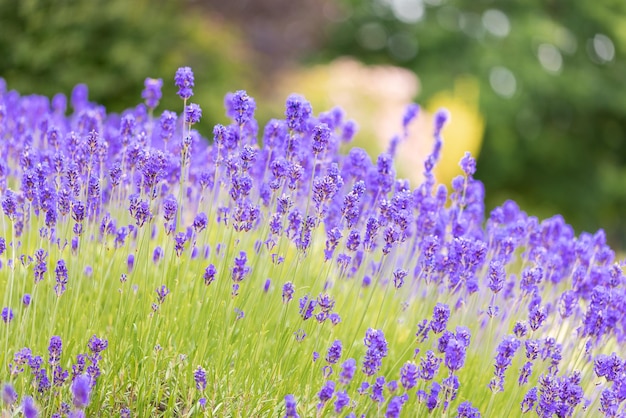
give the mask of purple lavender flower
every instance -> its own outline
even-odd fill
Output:
[[[455,338],[452,338],[448,343],[445,352],[444,364],[447,366],[451,373],[453,373],[461,368],[462,368],[465,362],[466,351],[466,347],[459,341]]]
[[[158,303],[161,304],[163,303],[166,297],[170,292],[168,288],[164,285],[161,286],[156,289]]]
[[[337,391],[336,396],[336,400],[334,404],[335,408],[335,412],[336,414],[340,414],[343,409],[350,404],[350,398],[347,393],[346,391]]]
[[[241,282],[250,271],[250,267],[246,266],[247,260],[247,256],[245,251],[241,251],[238,257],[236,257],[234,261],[234,265],[232,269],[232,280],[236,283]]]
[[[215,279],[216,273],[217,275],[217,270],[213,264],[209,264],[205,270],[203,277],[204,281],[207,286],[211,284]]]
[[[1,204],[3,211],[8,218],[14,221],[16,217],[17,205],[17,199],[14,192],[9,189],[7,189],[4,194],[4,197]]]
[[[194,75],[190,67],[181,67],[176,71],[175,78],[175,84],[179,89],[177,93],[181,99],[185,100],[190,98],[193,94],[194,80]]]
[[[418,368],[415,364],[411,362],[406,362],[400,370],[400,381],[402,385],[407,391],[414,387],[417,383],[417,380],[419,372]]]
[[[340,340],[335,340],[329,349],[325,359],[328,363],[333,364],[337,363],[339,360],[341,356],[342,350],[342,344]]]
[[[145,101],[147,107],[153,109],[157,107],[162,95],[161,89],[163,85],[163,80],[161,79],[146,78],[144,82],[145,87],[143,91],[141,96]]]
[[[339,383],[345,385],[349,384],[353,377],[356,370],[356,361],[352,358],[347,359],[342,365],[342,369],[339,375]]]
[[[532,367],[533,363],[529,361],[527,361],[522,367],[520,370],[520,374],[518,380],[518,384],[521,386],[527,383],[528,383],[528,379],[530,376],[532,372]]]
[[[92,386],[91,383],[91,377],[86,374],[82,374],[76,377],[75,377],[71,387],[73,397],[73,401],[74,405],[78,408],[84,408],[89,405]]]
[[[409,398],[407,393],[402,395],[393,397],[390,401],[385,412],[385,418],[399,418],[403,406]]]
[[[376,402],[381,403],[385,401],[384,394],[383,396],[383,392],[385,385],[385,380],[384,376],[378,376],[372,386],[371,398]]]
[[[283,303],[287,303],[292,300],[294,291],[295,291],[295,288],[292,282],[288,281],[283,286],[282,295],[282,299]]]
[[[496,294],[501,291],[504,285],[505,277],[506,275],[504,265],[498,260],[492,260],[489,265],[488,278],[489,276],[489,282],[488,286],[491,291]]]
[[[201,212],[195,216],[193,223],[193,227],[196,233],[200,232],[206,228],[208,221],[207,215],[203,212]]]
[[[318,405],[318,409],[323,408],[326,403],[333,397],[335,389],[335,381],[327,380],[324,385],[318,393],[318,397],[320,401]]]
[[[61,259],[57,261],[57,265],[55,269],[56,281],[54,288],[56,294],[59,298],[65,291],[68,280],[68,272],[64,261],[65,260]]]
[[[306,124],[311,115],[312,111],[311,104],[302,97],[298,95],[292,95],[288,97],[286,103],[285,118],[289,129],[298,132],[303,132],[306,128]]]
[[[53,366],[59,363],[62,351],[62,342],[61,337],[57,336],[51,337],[48,349],[49,353],[49,364]]]
[[[393,273],[393,283],[395,288],[398,289],[402,287],[404,283],[404,280],[408,273],[406,270],[402,269],[396,269]]]
[[[327,149],[330,139],[331,135],[331,131],[328,125],[324,123],[322,123],[315,126],[313,130],[312,151],[315,156],[323,152]]]
[[[363,373],[369,376],[374,375],[380,368],[382,364],[382,359],[387,356],[388,353],[387,342],[382,331],[370,328],[366,331],[366,335],[364,339],[364,343],[367,348],[362,369]]]
[[[2,389],[2,399],[3,403],[10,406],[16,403],[18,399],[18,395],[14,388],[11,384],[7,383],[4,383]]]
[[[470,177],[473,176],[476,171],[476,161],[471,155],[469,152],[465,152],[465,153],[459,164],[466,176]]]
[[[246,91],[240,90],[233,93],[227,93],[225,100],[225,104],[227,111],[227,116],[234,120],[239,126],[242,126],[253,120],[256,107],[255,100],[246,93]]]
[[[529,317],[529,321],[530,328],[534,331],[538,330],[545,321],[547,317],[546,311],[544,307],[534,307],[530,312]]]
[[[494,379],[490,384],[491,390],[495,392],[504,391],[504,374],[507,368],[512,364],[512,360],[517,350],[521,344],[519,340],[512,335],[509,335],[502,340],[496,349]]]
[[[470,401],[463,401],[459,406],[457,412],[457,418],[480,418],[481,415],[478,409],[473,407]]]
[[[0,315],[4,323],[8,323],[7,324],[11,322],[14,316],[13,311],[12,309],[8,307],[4,307],[1,312]]]
[[[296,409],[297,405],[295,398],[292,394],[287,394],[284,399],[285,401],[285,409],[286,409],[285,413],[284,418],[299,418],[299,416]]]
[[[206,371],[200,366],[198,366],[194,373],[194,379],[197,390],[201,391],[205,390],[207,385],[206,376]]]
[[[185,107],[185,122],[190,125],[195,124],[199,122],[202,115],[202,110],[198,104],[191,103]]]
[[[450,308],[445,304],[441,303],[437,303],[434,309],[433,313],[433,317],[430,323],[430,327],[434,333],[439,333],[443,332],[446,328],[447,323],[450,316]]]
[[[37,407],[33,398],[29,396],[25,396],[23,399],[22,404],[22,411],[25,417],[28,418],[37,418],[39,415],[39,411]]]

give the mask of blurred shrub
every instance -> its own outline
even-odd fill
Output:
[[[231,28],[195,10],[184,10],[182,1],[168,0],[135,1],[119,0],[8,0],[0,3],[0,76],[5,78],[9,88],[17,90],[22,94],[36,93],[50,96],[58,92],[69,94],[76,83],[86,83],[89,87],[90,99],[103,104],[112,111],[120,111],[141,102],[141,93],[145,77],[164,78],[163,99],[157,110],[170,109],[178,112],[182,111],[182,101],[177,98],[173,84],[174,73],[179,66],[191,66],[195,72],[196,82],[195,96],[191,100],[203,106],[203,121],[199,129],[208,135],[214,122],[223,119],[223,95],[228,91],[252,87],[253,66],[249,64],[249,53],[237,34]]]
[[[486,183],[489,208],[499,204],[506,198],[516,198],[527,211],[543,217],[559,212],[580,231],[604,227],[614,243],[626,246],[626,97],[623,90],[626,83],[626,33],[623,29],[626,16],[626,3],[612,0],[555,0],[548,2],[520,0],[497,2],[489,0],[343,0],[344,18],[328,30],[326,49],[316,58],[325,60],[340,55],[350,54],[370,63],[391,63],[415,70],[424,84],[418,102],[425,102],[442,90],[450,90],[456,78],[470,75],[479,81],[481,115],[485,117],[486,127],[484,145],[479,158],[477,176]]]

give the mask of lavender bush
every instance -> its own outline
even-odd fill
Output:
[[[564,417],[575,416],[626,416],[626,364],[623,358],[626,320],[623,262],[617,262],[602,232],[577,236],[560,216],[541,221],[524,213],[510,200],[485,217],[483,184],[473,179],[475,160],[467,153],[460,163],[464,174],[453,180],[450,189],[436,182],[432,172],[443,145],[441,131],[449,116],[443,110],[435,116],[435,145],[423,168],[425,182],[413,188],[393,171],[397,140],[374,161],[362,149],[345,150],[357,127],[337,109],[315,115],[306,99],[293,95],[287,99],[284,118],[272,120],[261,129],[254,118],[255,101],[242,90],[228,95],[224,101],[231,124],[215,126],[211,146],[192,127],[202,119],[202,108],[193,102],[194,73],[185,66],[175,74],[184,113],[165,111],[156,116],[162,82],[147,78],[143,104],[116,115],[89,101],[86,86],[77,86],[71,94],[69,117],[66,97],[21,96],[0,83],[0,183],[2,214],[0,246],[2,416],[339,416]],[[418,113],[412,105],[403,119],[405,129]]]

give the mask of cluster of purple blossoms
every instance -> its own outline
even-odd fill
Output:
[[[187,101],[193,96],[194,74],[188,66],[177,71],[173,80],[184,103],[181,116],[169,110],[152,117],[161,98],[162,79],[146,79],[141,104],[116,116],[88,100],[87,86],[77,86],[70,97],[19,96],[0,81],[0,202],[4,219],[0,242],[0,287],[10,289],[7,270],[23,269],[32,280],[21,291],[5,292],[1,316],[8,341],[18,341],[16,325],[49,293],[60,304],[103,275],[97,265],[74,268],[90,246],[124,253],[124,269],[120,281],[133,283],[133,293],[144,292],[133,281],[151,253],[154,267],[169,269],[203,257],[205,261],[190,275],[205,283],[210,302],[222,286],[218,273],[231,276],[229,309],[241,323],[255,319],[246,303],[264,298],[262,303],[280,307],[282,319],[303,351],[318,343],[328,348],[317,387],[322,389],[307,398],[296,392],[304,413],[314,408],[352,416],[373,406],[389,417],[409,415],[422,406],[433,414],[457,412],[459,417],[478,417],[489,406],[481,399],[519,394],[521,411],[544,416],[572,416],[582,411],[614,417],[626,414],[626,368],[619,354],[626,338],[624,261],[618,262],[603,232],[575,234],[560,216],[540,221],[509,201],[485,215],[483,185],[473,178],[477,161],[466,152],[450,188],[436,182],[434,168],[440,156],[447,111],[435,113],[434,146],[423,166],[423,182],[417,186],[395,176],[394,160],[420,107],[409,105],[402,122],[403,131],[377,158],[356,147],[340,153],[355,134],[356,126],[338,109],[316,115],[303,96],[288,96],[283,119],[272,119],[262,130],[255,119],[256,101],[242,90],[226,95],[226,115],[232,122],[214,127],[212,144],[191,128],[201,122],[202,108]],[[3,386],[3,402],[31,417],[62,386],[71,397],[58,413],[80,415],[94,399],[101,355],[109,343],[94,336],[67,370],[60,336],[50,338],[48,360],[7,343],[15,353],[8,368],[10,382],[27,373],[35,397],[19,396],[11,383]],[[363,347],[349,340],[358,330],[343,330],[338,324],[365,305],[358,333],[367,328]],[[183,277],[156,288],[155,312],[168,296],[186,291]],[[419,322],[415,340],[400,348],[411,312],[433,312],[431,317]],[[494,366],[493,379],[480,387],[468,383],[481,358]],[[282,394],[286,417],[298,417],[295,396]],[[192,386],[206,391],[206,372],[200,367],[194,371]],[[318,263],[328,274],[313,278],[300,267]],[[361,292],[353,300],[337,296],[346,286]],[[383,311],[372,313],[378,300],[398,317]],[[505,375],[519,372],[517,384],[505,383]],[[493,392],[468,401],[466,393]],[[130,416],[130,409],[124,405],[119,415]],[[224,242],[207,242],[223,233]],[[203,409],[208,401],[203,397],[196,401]],[[149,285],[152,302],[156,283]],[[584,362],[595,367],[578,370]],[[267,272],[283,271],[278,278]]]

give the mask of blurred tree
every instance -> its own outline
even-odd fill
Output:
[[[249,51],[238,35],[229,27],[196,10],[186,10],[184,2],[175,0],[130,1],[124,0],[1,0],[0,6],[0,76],[6,79],[8,87],[24,94],[44,94],[50,96],[58,92],[69,94],[77,83],[87,83],[91,100],[105,105],[112,111],[119,111],[140,103],[144,79],[148,77],[164,79],[163,98],[157,110],[170,109],[181,113],[183,103],[176,95],[173,79],[176,68],[189,65],[194,70],[196,81],[195,95],[191,100],[202,105],[204,111],[199,130],[208,135],[214,122],[223,120],[223,97],[226,92],[254,86],[253,67],[250,63]]]
[[[415,70],[423,82],[420,102],[427,101],[442,90],[451,90],[456,78],[469,75],[480,81],[480,108],[486,122],[485,138],[479,160],[477,176],[486,184],[489,209],[502,203],[505,198],[514,198],[528,211],[542,217],[561,212],[578,231],[605,228],[612,242],[626,248],[626,95],[624,91],[626,84],[626,2],[618,0],[561,0],[541,1],[515,0],[504,2],[489,0],[343,0],[344,19],[328,28],[325,48],[314,59],[325,60],[347,54],[371,63],[391,63]]]

